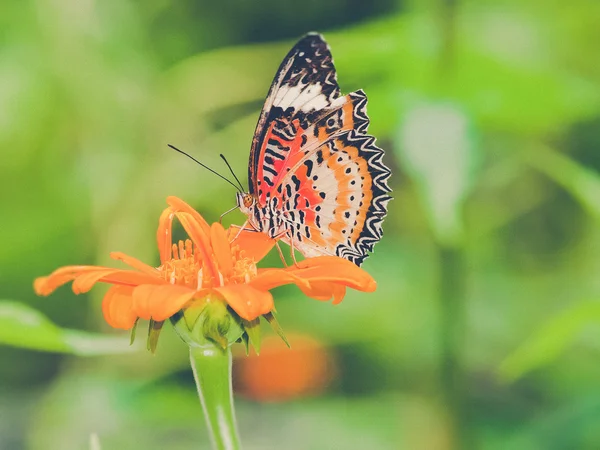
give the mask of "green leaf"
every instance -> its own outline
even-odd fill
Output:
[[[455,104],[422,102],[416,104],[407,114],[399,133],[399,155],[411,177],[415,183],[428,214],[430,225],[439,242],[453,245],[461,241],[464,233],[462,217],[462,206],[473,184],[477,158],[472,124],[469,116]]]
[[[588,301],[579,304],[573,308],[564,312],[545,323],[531,338],[526,341],[503,361],[498,370],[501,379],[509,382],[517,379],[526,373],[552,361],[558,357],[577,336],[580,331],[587,325],[595,322],[600,324],[600,301]]]
[[[526,161],[533,167],[543,173],[570,193],[574,198],[578,200],[587,211],[596,219],[600,220],[600,174],[593,170],[585,167],[572,160],[567,156],[554,150],[550,147],[539,144],[525,154]]]
[[[76,330],[60,328],[49,320],[38,311],[20,302],[9,300],[0,300],[0,344],[40,351],[66,353],[82,356],[90,356],[127,353],[138,349],[127,345],[127,341],[121,337],[92,333]]]

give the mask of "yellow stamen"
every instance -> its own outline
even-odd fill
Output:
[[[188,286],[197,289],[199,285],[198,275],[202,273],[202,261],[194,254],[194,250],[190,240],[185,243],[180,241],[172,246],[172,259],[166,262],[158,268],[163,278],[172,284]]]
[[[233,272],[230,280],[237,284],[246,283],[257,276],[257,268],[255,262],[249,258],[242,257],[240,258],[236,258],[234,264]]]

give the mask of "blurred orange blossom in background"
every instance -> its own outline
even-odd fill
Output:
[[[337,370],[333,355],[329,350],[326,345],[313,337],[303,334],[288,334],[288,339],[292,348],[287,348],[281,340],[274,336],[266,337],[262,342],[260,356],[252,354],[248,357],[241,357],[237,359],[234,371],[234,384],[236,393],[257,401],[270,402],[288,401],[294,399],[318,394],[323,391],[335,376]]]

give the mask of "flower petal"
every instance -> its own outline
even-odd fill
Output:
[[[276,243],[276,240],[271,238],[265,233],[259,232],[251,228],[246,228],[242,229],[238,226],[232,225],[228,230],[228,234],[231,244],[239,247],[240,251],[244,252],[243,256],[252,259],[257,262],[266,256]]]
[[[207,233],[205,231],[201,224],[197,222],[191,214],[184,212],[177,212],[176,215],[185,230],[196,247],[197,251],[202,255],[203,269],[215,280],[219,280],[218,270],[213,260],[213,251],[210,242],[210,226]]]
[[[103,282],[122,285],[136,286],[140,284],[163,284],[165,281],[158,277],[152,276],[136,271],[116,269],[98,266],[66,266],[56,270],[48,276],[37,278],[34,282],[34,288],[37,294],[46,296],[50,294],[59,287],[70,281],[74,281],[73,286],[73,291],[77,294],[89,291],[94,284],[98,282]]]
[[[368,292],[375,291],[376,283],[372,277],[365,271],[349,261],[338,257],[324,256],[304,259],[295,266],[291,266],[284,269],[261,269],[258,274],[249,284],[257,289],[268,290],[286,284],[295,284],[302,290],[305,295],[318,300],[330,300],[333,296],[333,303],[340,303],[345,295],[346,287]]]
[[[250,285],[259,289],[268,290],[286,284],[296,284],[302,291],[306,295],[314,299],[322,301],[329,301],[333,296],[334,304],[341,302],[345,295],[346,289],[345,284],[338,281],[340,280],[316,281],[291,273],[285,269],[264,269],[259,272],[257,277],[250,281]]]
[[[248,285],[240,284],[214,288],[214,291],[218,292],[238,315],[242,318],[249,321],[253,320],[260,316],[269,312],[274,308],[273,298],[270,292],[256,289]]]
[[[112,286],[105,295],[102,304],[102,309],[105,320],[112,328],[131,329],[137,320],[137,316],[132,308],[133,304],[132,293],[134,288],[130,286]]]
[[[120,252],[111,252],[110,255],[111,259],[119,260],[133,268],[143,273],[153,276],[160,276],[160,271],[153,267],[148,265],[137,259]]]
[[[333,304],[339,304],[343,299],[346,292],[346,286],[339,284],[328,282],[311,282],[309,289],[299,285],[299,287],[304,294],[316,300],[323,301],[329,301],[333,296]]]
[[[211,227],[199,213],[188,204],[182,200],[174,196],[169,196],[166,201],[172,208],[190,238],[194,243],[200,253],[202,254],[203,266],[213,278],[219,280],[218,272],[212,260],[212,250],[210,243]]]
[[[214,254],[221,272],[224,276],[228,277],[233,270],[233,266],[231,248],[224,229],[220,223],[213,223],[211,227],[211,243]]]
[[[203,231],[205,235],[210,235],[210,226],[202,216],[193,208],[188,204],[182,200],[177,197],[173,196],[169,196],[167,199],[167,203],[173,208],[174,212],[184,212],[190,214],[195,222],[198,224]]]
[[[136,315],[143,319],[149,320],[162,321],[167,319],[173,315],[178,311],[191,299],[197,294],[201,295],[202,291],[196,291],[187,287],[168,284],[166,285],[143,285],[136,287],[133,291],[133,309]]]
[[[104,270],[91,271],[78,275],[73,281],[72,285],[72,289],[75,294],[79,294],[87,292],[98,282],[103,278],[110,275],[121,270],[115,269],[102,269]]]
[[[306,280],[291,273],[282,268],[273,268],[271,269],[260,269],[258,275],[248,283],[249,285],[257,289],[264,290],[268,290],[287,284],[295,284],[310,290],[310,283]]]
[[[39,277],[34,280],[34,289],[36,294],[46,296],[50,294],[59,287],[74,279],[79,275],[83,273],[104,269],[108,269],[108,268],[92,266],[66,266],[56,270],[49,275],[44,277]]]
[[[319,256],[321,257],[308,258],[299,262],[297,266],[290,266],[284,270],[308,281],[312,284],[316,282],[332,282],[365,292],[373,292],[376,288],[376,283],[372,276],[362,269],[351,262],[340,257],[328,256]]]
[[[172,249],[172,221],[174,216],[174,212],[172,208],[168,206],[161,214],[157,231],[157,245],[159,250],[160,260],[162,264],[171,259],[172,255],[171,253]]]

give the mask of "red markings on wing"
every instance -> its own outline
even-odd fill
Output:
[[[265,137],[261,150],[260,159],[263,163],[258,167],[258,179],[262,180],[258,198],[261,205],[266,204],[267,193],[270,192],[270,197],[276,196],[274,192],[288,172],[298,163],[301,161],[304,155],[301,150],[304,130],[300,126],[300,120],[296,119],[291,122],[297,131],[293,140],[287,140],[273,132],[274,126],[281,126],[282,122],[276,121],[271,123]],[[279,158],[271,156],[272,161],[272,167],[276,174],[270,177],[272,186],[265,182],[265,176],[270,176],[266,173],[265,166],[266,151],[270,141],[278,143],[281,147],[289,149],[286,151],[277,149],[271,146],[271,149],[277,152],[280,156]]]

